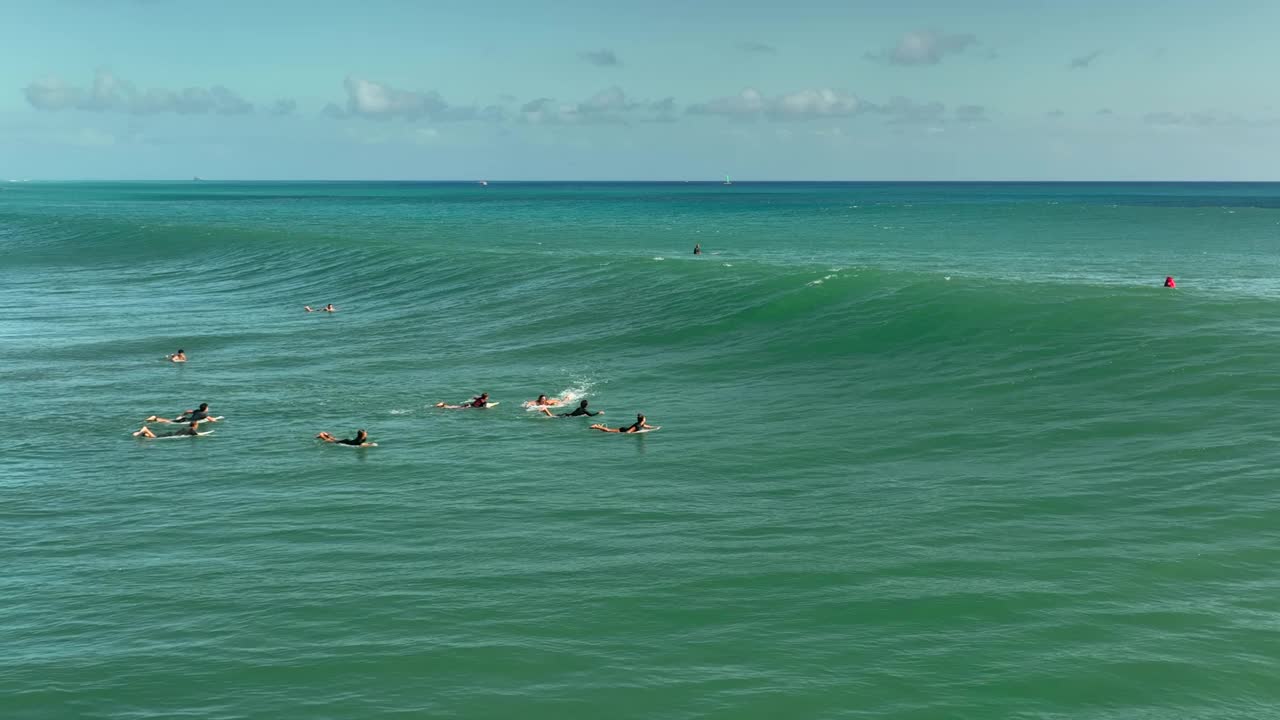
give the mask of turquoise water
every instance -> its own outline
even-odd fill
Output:
[[[0,379],[0,715],[16,718],[1272,718],[1280,715],[1280,498],[1276,490],[1280,331],[1280,185],[517,184],[154,184],[0,185]],[[636,437],[593,433],[581,419],[547,419],[521,409],[521,401],[566,391],[585,397],[614,425],[643,412],[663,431]],[[130,437],[147,415],[176,413],[203,401],[227,418],[210,437],[157,442]],[[364,427],[380,447],[359,451],[316,443],[320,429],[345,437]],[[434,410],[483,391],[502,404],[486,412]],[[336,315],[305,314],[301,307],[331,302]],[[191,357],[185,366],[161,360],[179,347]]]

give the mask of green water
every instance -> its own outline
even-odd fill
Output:
[[[508,184],[156,184],[7,184],[0,188],[0,716],[7,718],[1280,718],[1280,549],[1275,359],[1280,346],[1280,185]],[[522,409],[523,400],[566,392],[586,398],[611,426],[643,414],[662,431],[631,437],[590,432],[584,419],[549,419]],[[172,416],[203,401],[226,418],[211,437],[147,441],[130,436],[150,413]],[[365,427],[380,447],[360,451],[316,442],[320,429],[346,437]],[[484,391],[502,404],[488,411],[435,410]],[[302,312],[332,301],[335,315]],[[162,361],[183,347],[186,366]]]

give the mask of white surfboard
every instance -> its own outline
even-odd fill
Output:
[[[208,431],[200,432],[193,436],[189,434],[173,435],[165,435],[154,438],[150,438],[143,436],[137,436],[143,439],[153,440],[186,438],[200,436],[207,436],[213,434],[215,430],[210,430]]]

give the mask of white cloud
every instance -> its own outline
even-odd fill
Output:
[[[896,46],[865,55],[869,59],[900,65],[930,65],[939,63],[945,56],[964,52],[967,48],[978,43],[978,39],[973,34],[951,34],[935,31],[914,31],[903,34]]]
[[[252,112],[253,106],[236,93],[221,85],[209,87],[190,87],[179,90],[157,89],[138,90],[131,82],[117,77],[108,70],[98,70],[92,86],[88,88],[71,86],[56,78],[32,82],[23,90],[28,101],[35,109],[47,111],[76,110],[98,112],[118,112],[137,115],[157,114],[161,113],[234,115]]]
[[[753,88],[746,88],[737,95],[717,98],[704,103],[692,105],[686,111],[691,114],[728,116],[732,118],[751,119],[765,117],[774,120],[802,120],[854,116],[871,108],[853,94],[840,90],[826,89],[807,89],[770,98]]]
[[[354,117],[383,120],[398,119],[410,121],[421,120],[438,121],[501,120],[506,117],[506,111],[496,104],[484,107],[449,105],[437,91],[415,91],[398,89],[387,84],[349,75],[344,82],[347,95],[345,107],[334,103],[328,103],[320,110],[323,116],[335,119]]]
[[[423,92],[400,90],[384,84],[348,75],[344,83],[348,95],[346,111],[350,115],[384,119],[394,118],[417,119],[434,115],[442,112],[449,107],[436,91]]]
[[[579,112],[591,114],[598,113],[622,112],[630,109],[634,106],[628,103],[624,92],[618,86],[613,86],[597,93],[587,100],[578,105]]]
[[[519,119],[524,122],[534,124],[627,124],[630,116],[637,110],[646,107],[662,117],[668,101],[646,104],[629,100],[623,90],[616,86],[611,86],[578,103],[568,103],[562,104],[551,98],[543,97],[527,102],[521,107]],[[675,101],[670,101],[673,108]],[[665,114],[670,114],[669,108]]]
[[[875,112],[888,116],[891,123],[900,124],[923,123],[935,123],[942,120],[946,110],[945,105],[939,102],[920,102],[896,95],[887,103],[874,106]]]

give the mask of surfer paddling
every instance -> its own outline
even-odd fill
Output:
[[[536,400],[524,402],[524,407],[534,407],[538,408],[559,406],[565,402],[565,399],[559,398],[549,398],[544,394],[540,394]]]
[[[471,408],[478,409],[484,409],[491,406],[487,393],[483,393],[466,403],[453,405],[442,402],[436,404],[435,407],[446,409],[467,409]]]
[[[194,410],[186,410],[177,418],[169,419],[154,415],[150,416],[144,420],[144,423],[156,422],[159,423],[185,423],[218,422],[219,418],[210,416],[207,403],[201,403],[198,409]]]
[[[376,447],[377,443],[369,442],[367,432],[363,429],[359,429],[354,438],[346,439],[339,439],[326,431],[322,431],[314,437],[328,443],[339,444],[358,447]]]
[[[144,424],[141,429],[133,433],[133,436],[138,437],[151,438],[189,436],[196,436],[200,434],[198,430],[198,422],[193,421],[185,428],[158,435],[150,429]]]
[[[647,424],[646,417],[642,414],[637,414],[637,419],[635,423],[629,426],[617,428],[610,428],[602,424],[595,424],[590,426],[590,429],[608,433],[636,433],[645,430],[655,430],[660,428]]]
[[[331,313],[336,312],[336,307],[332,304],[328,304],[319,310],[314,309],[308,305],[304,305],[304,310],[309,313],[312,312],[326,312]]]
[[[599,411],[593,412],[588,410],[588,401],[584,399],[580,403],[573,411],[565,413],[560,413],[558,417],[571,417],[588,416],[593,417],[602,413],[605,411]],[[545,407],[542,407],[538,410],[549,417],[554,417],[553,413]]]
[[[187,362],[187,358],[183,349],[178,349],[176,353],[166,356],[166,359],[175,363],[183,363]]]

